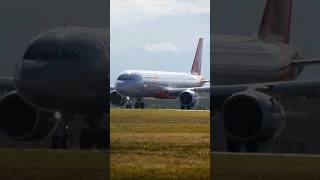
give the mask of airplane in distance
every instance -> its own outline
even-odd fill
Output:
[[[198,93],[203,89],[203,85],[207,82],[201,75],[201,64],[202,56],[203,38],[200,38],[198,42],[197,48],[192,66],[190,73],[172,72],[159,71],[137,70],[128,70],[121,72],[116,81],[115,86],[110,89],[114,89],[110,93],[110,100],[111,104],[117,106],[121,106],[126,105],[127,108],[131,108],[132,104],[132,99],[136,99],[135,108],[146,108],[142,98],[144,98],[174,99],[179,98],[181,105],[181,109],[190,109],[196,105],[199,101],[199,97]]]
[[[292,14],[292,0],[267,0],[264,12],[258,33],[251,36],[225,35],[213,34],[213,49],[211,49],[213,56],[211,63],[212,81],[216,84],[228,84],[251,83],[291,80],[295,79],[301,72],[305,64],[319,63],[320,59],[305,59],[301,50],[291,45],[290,42],[291,18]]]
[[[47,137],[57,128],[61,126],[62,135],[54,137],[51,144],[53,148],[64,148],[67,140],[64,134],[63,128],[72,128],[70,124],[76,115],[83,116],[88,127],[80,131],[79,142],[80,148],[86,149],[95,147],[104,149],[108,147],[108,132],[106,119],[103,119],[108,111],[108,95],[106,86],[109,66],[109,55],[108,36],[107,29],[97,29],[81,27],[66,27],[52,29],[42,33],[34,38],[27,47],[23,56],[18,61],[15,71],[14,77],[0,77],[0,87],[2,94],[0,100],[0,131],[2,136],[10,140],[17,142],[34,142],[42,140]]]

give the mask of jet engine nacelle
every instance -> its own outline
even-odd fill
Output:
[[[8,93],[1,97],[0,102],[0,128],[5,137],[12,140],[19,141],[37,141],[42,139],[48,136],[52,132],[53,132],[56,126],[58,121],[51,112],[47,112],[41,111],[33,107],[28,104],[14,91]]]
[[[186,90],[182,92],[181,91],[179,98],[181,105],[185,106],[186,107],[192,107],[196,105],[199,101],[199,95],[195,92],[191,90]]]
[[[242,142],[251,142],[258,143],[267,142],[275,138],[280,134],[283,129],[285,125],[285,114],[283,108],[279,102],[273,97],[263,93],[257,91],[251,90],[247,90],[249,91],[240,92],[233,95],[226,100],[222,108],[222,116],[223,127],[228,137],[234,140]]]
[[[128,98],[124,96],[123,96],[116,91],[115,90],[111,92],[110,95],[110,101],[112,105],[119,106],[123,106],[128,100]]]

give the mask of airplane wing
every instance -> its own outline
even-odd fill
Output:
[[[320,59],[296,59],[291,63],[296,64],[301,64],[305,65],[314,64],[319,64],[320,63]]]
[[[210,82],[210,80],[202,80],[201,82],[205,83]]]
[[[15,89],[14,82],[13,78],[9,77],[0,77],[0,90],[7,90],[11,91],[9,90],[13,90]]]
[[[194,87],[190,88],[170,88],[166,89],[168,95],[173,97],[177,97],[179,96],[181,92],[188,90],[193,91],[199,93],[206,93],[204,92],[209,93],[210,91],[210,87]]]
[[[320,79],[318,80],[306,80],[304,81],[300,80],[288,81],[284,81],[264,83],[251,84],[235,85],[215,85],[211,87],[211,97],[213,101],[217,100],[223,103],[225,99],[236,93],[244,91],[256,91],[264,93],[270,95],[274,97],[288,98],[295,97],[320,97]]]

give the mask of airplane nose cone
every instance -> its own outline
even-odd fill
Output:
[[[120,80],[118,80],[115,85],[116,90],[120,93],[124,95],[127,95],[127,91],[128,92],[130,88],[130,84]]]
[[[137,96],[137,94],[141,91],[141,87],[143,87],[143,84],[141,82],[135,81],[117,81],[115,87],[117,91],[121,94],[125,96]]]
[[[124,96],[135,97],[141,96],[141,91],[143,87],[143,78],[141,74],[137,72],[133,71],[124,71],[126,72],[122,72],[118,77],[116,82],[115,87],[118,92]]]
[[[57,92],[52,92],[54,88],[52,88],[52,84],[51,79],[46,75],[51,72],[41,70],[44,65],[45,67],[45,63],[26,62],[22,59],[16,71],[15,78],[15,82],[18,94],[30,103],[38,106],[40,105],[44,105],[48,98],[48,94],[53,94]]]
[[[22,60],[21,64],[17,67],[15,77],[16,90],[21,97],[28,103],[40,108],[51,110],[57,110],[61,111],[85,113],[90,112],[105,112],[106,108],[106,96],[104,88],[105,88],[105,79],[103,78],[105,74],[104,68],[101,68],[101,72],[96,66],[89,68],[76,67],[72,64],[68,64],[61,61],[40,63],[27,61]],[[97,78],[97,74],[102,75]]]

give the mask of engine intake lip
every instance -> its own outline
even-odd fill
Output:
[[[110,98],[111,103],[117,105],[115,104],[120,104],[122,100],[122,99],[121,95],[114,91],[112,93],[111,91]]]
[[[192,96],[189,92],[182,92],[180,96],[180,101],[182,104],[186,106],[191,104],[192,102],[193,97]]]
[[[34,130],[38,123],[38,114],[37,110],[30,106],[22,100],[20,96],[14,91],[3,96],[0,101],[0,115],[2,116],[0,119],[0,125],[4,134],[11,139],[18,140],[22,140],[29,136]],[[12,111],[12,109],[20,109],[19,113]]]
[[[128,100],[127,97],[121,95],[121,94],[114,90],[114,92],[113,90],[110,94],[110,102],[112,105],[121,106],[125,104]]]
[[[263,111],[260,106],[259,102],[258,102],[253,98],[249,96],[243,95],[237,95],[227,100],[227,101],[223,106],[222,111],[223,127],[228,136],[235,140],[242,141],[248,141],[254,138],[258,133],[262,125],[264,116],[263,115]]]

